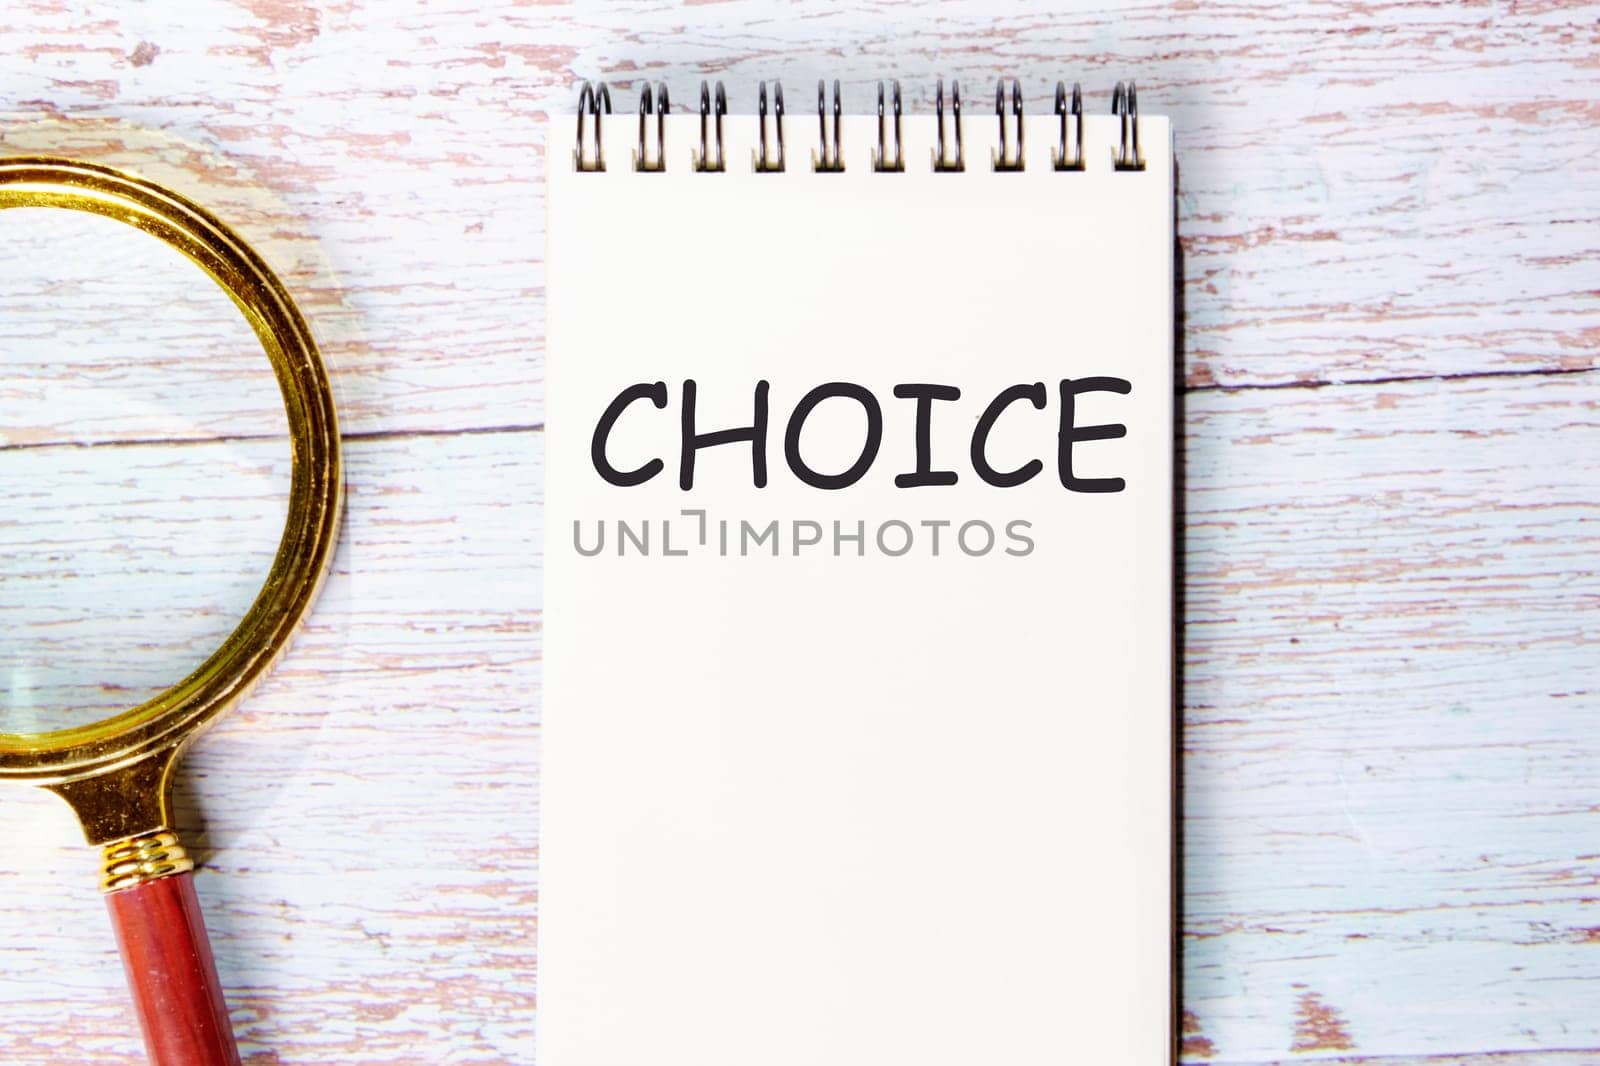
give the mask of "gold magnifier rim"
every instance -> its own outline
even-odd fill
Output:
[[[334,400],[326,370],[312,334],[287,289],[266,263],[230,228],[195,203],[152,182],[105,166],[68,159],[35,156],[0,158],[0,208],[38,207],[76,210],[118,220],[151,235],[195,263],[225,291],[252,327],[274,370],[286,409],[291,447],[291,481],[287,521],[272,566],[248,612],[215,652],[190,674],[154,698],[113,717],[87,725],[38,734],[0,734],[0,777],[50,784],[86,777],[137,761],[152,752],[181,747],[251,690],[285,650],[316,598],[333,556],[341,513],[343,486],[340,443]]]

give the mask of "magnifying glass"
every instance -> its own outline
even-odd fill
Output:
[[[342,505],[341,457],[335,410],[327,374],[310,331],[280,279],[240,237],[199,206],[151,182],[97,165],[54,158],[0,158],[0,208],[50,208],[82,212],[130,225],[180,253],[212,279],[239,310],[267,356],[285,407],[291,452],[287,520],[264,581],[238,624],[198,666],[152,697],[93,721],[35,732],[46,720],[0,704],[0,778],[42,787],[62,797],[76,813],[88,842],[102,849],[101,880],[150,1060],[158,1066],[238,1064],[239,1058],[192,882],[193,863],[173,829],[171,793],[175,764],[195,737],[250,691],[281,656],[313,603],[332,557]],[[0,603],[7,594],[0,567]]]

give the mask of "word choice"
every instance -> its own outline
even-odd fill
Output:
[[[869,554],[898,557],[913,553],[926,556],[957,555],[980,557],[999,552],[1012,556],[1028,556],[1035,550],[1030,521],[1017,519],[995,524],[979,519],[957,522],[942,519],[824,522],[806,519],[758,521],[718,519],[708,520],[705,511],[687,510],[681,514],[692,522],[670,519],[573,521],[573,547],[583,557],[603,555],[681,557],[693,554],[710,554],[723,557],[827,555],[864,557]]]
[[[803,483],[824,490],[842,489],[857,483],[874,464],[884,436],[883,406],[868,388],[849,382],[829,382],[813,388],[798,401],[786,423],[783,444],[785,462],[793,475]],[[753,486],[766,487],[770,382],[761,379],[754,388],[750,424],[706,431],[696,423],[697,383],[691,379],[682,383],[680,406],[679,487],[686,491],[694,487],[696,455],[703,449],[737,443],[749,444]],[[1060,380],[1057,443],[1055,465],[1062,488],[1079,493],[1123,492],[1126,483],[1119,477],[1084,478],[1074,474],[1073,451],[1076,444],[1126,437],[1127,428],[1121,423],[1082,426],[1075,423],[1076,397],[1090,392],[1129,395],[1132,384],[1115,376]],[[831,399],[858,404],[867,418],[859,456],[843,471],[832,473],[815,470],[800,452],[805,422],[818,406]],[[1044,382],[1014,384],[1000,391],[985,407],[972,430],[968,457],[972,469],[983,482],[1002,489],[1022,485],[1042,473],[1045,464],[1037,457],[1011,469],[996,469],[988,453],[988,441],[995,424],[1014,405],[1025,402],[1035,410],[1045,410],[1049,396]],[[635,402],[647,399],[657,410],[668,407],[669,391],[665,381],[632,384],[618,393],[600,416],[592,436],[591,457],[595,469],[606,482],[623,488],[644,484],[664,471],[665,461],[657,456],[629,469],[618,468],[608,453],[608,441],[615,425]],[[934,469],[931,440],[934,403],[960,400],[961,390],[952,385],[915,383],[894,385],[893,396],[915,402],[915,470],[896,475],[893,483],[900,488],[955,485],[959,476],[956,470]]]

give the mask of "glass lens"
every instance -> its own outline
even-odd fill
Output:
[[[123,223],[66,209],[0,209],[0,732],[33,734],[90,724],[147,701],[190,673],[216,649],[242,618],[264,581],[283,531],[291,471],[286,419],[272,368],[246,320],[219,286],[177,251]]]

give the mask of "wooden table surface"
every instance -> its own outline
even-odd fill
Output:
[[[919,111],[942,74],[983,102],[1000,74],[1019,77],[1031,110],[1046,108],[1056,79],[1081,80],[1098,110],[1118,77],[1137,77],[1142,108],[1174,117],[1180,166],[1184,1058],[1190,1062],[1595,1063],[1600,1052],[1600,4],[1120,2],[1083,7],[960,3],[381,3],[274,0],[134,6],[13,0],[0,9],[0,151],[69,154],[131,168],[196,197],[246,234],[296,292],[333,367],[346,429],[350,501],[336,572],[307,630],[275,676],[193,751],[179,785],[179,821],[205,865],[197,880],[248,1063],[531,1063],[536,974],[545,118],[555,114],[562,152],[578,78],[608,78],[626,114],[643,79],[668,81],[681,106],[708,76],[728,83],[735,113],[751,110],[756,79],[778,77],[804,94],[820,75],[842,79],[848,110],[869,111],[878,77],[898,77]],[[269,372],[201,299],[173,299],[185,267],[152,261],[140,235],[8,221],[0,375],[0,630],[45,642],[38,689],[115,702],[192,655],[225,619],[215,590],[247,600],[281,514],[286,452]],[[54,797],[8,788],[0,811],[0,1057],[9,1063],[131,1062],[138,1046],[93,874],[95,859]],[[141,595],[84,584],[95,566]],[[635,282],[617,250],[618,308]],[[104,663],[131,670],[108,695]]]

